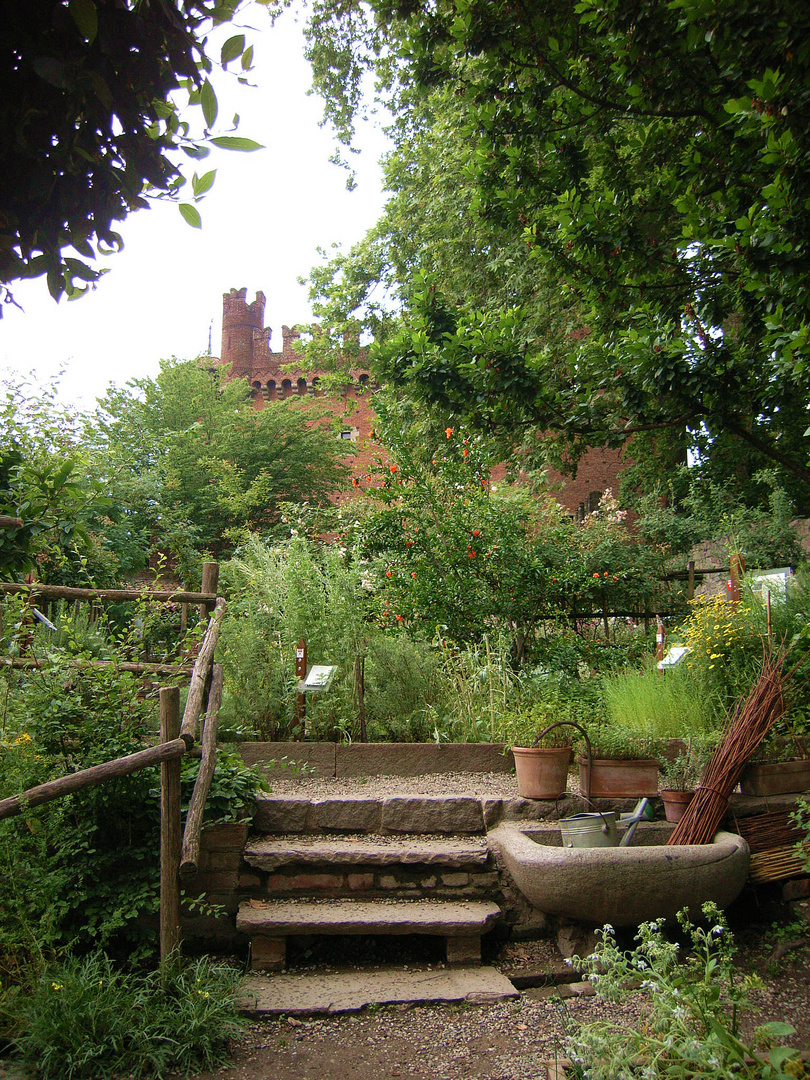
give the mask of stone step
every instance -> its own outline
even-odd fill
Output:
[[[241,1011],[256,1017],[281,1014],[292,1016],[355,1011],[370,1005],[437,1003],[486,1003],[519,997],[518,992],[508,978],[492,967],[483,966],[451,969],[421,968],[389,968],[367,971],[295,974],[249,975],[243,980],[240,1002]]]
[[[390,837],[365,835],[351,838],[331,838],[327,837],[284,839],[257,837],[250,840],[244,850],[244,858],[250,866],[266,872],[273,872],[283,867],[296,866],[346,867],[359,866],[426,866],[456,869],[485,866],[490,856],[486,839],[454,838],[427,839],[421,838],[402,840]]]
[[[404,795],[386,796],[369,793],[364,795],[352,795],[311,798],[295,795],[266,795],[258,797],[253,822],[253,833],[270,834],[365,833],[395,835],[418,834],[466,835],[482,834],[502,820],[554,820],[582,810],[582,801],[572,793],[556,801],[467,795]],[[632,809],[636,800],[623,800],[621,809]]]
[[[472,796],[351,796],[316,799],[294,796],[270,796],[258,798],[253,823],[253,832],[284,834],[317,833],[438,834],[446,835],[481,834],[485,831],[484,809],[481,800]]]
[[[501,913],[497,904],[485,901],[456,901],[420,900],[327,900],[247,901],[240,904],[236,921],[237,930],[252,937],[251,964],[253,970],[282,971],[286,961],[286,937],[292,935],[403,935],[418,934],[445,937],[447,945],[447,959],[449,964],[480,963],[480,938],[495,924]]]

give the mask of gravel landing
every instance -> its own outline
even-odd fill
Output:
[[[417,795],[493,797],[498,798],[519,798],[515,774],[503,773],[444,773],[435,775],[328,778],[270,776],[271,795],[317,799],[355,797],[379,797]],[[569,780],[569,790],[573,790],[573,775]]]

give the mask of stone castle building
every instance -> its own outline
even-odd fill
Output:
[[[259,290],[254,301],[248,304],[246,288],[232,289],[223,298],[222,337],[220,363],[231,365],[231,377],[245,379],[257,408],[262,408],[266,401],[298,398],[303,409],[317,411],[326,407],[339,421],[339,437],[353,443],[352,467],[357,474],[367,473],[374,456],[371,439],[374,424],[372,380],[368,371],[361,366],[349,370],[342,392],[327,391],[320,386],[323,373],[308,367],[294,345],[301,335],[294,327],[282,326],[282,350],[272,351],[271,329],[264,325],[266,297]],[[588,450],[582,459],[575,480],[550,471],[549,482],[556,497],[572,514],[580,516],[597,506],[600,494],[608,487],[617,493],[622,460],[620,451],[602,448]],[[351,492],[337,494],[336,501],[343,501],[353,496]]]

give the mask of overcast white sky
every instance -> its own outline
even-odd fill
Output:
[[[111,270],[91,293],[77,301],[55,303],[49,296],[44,278],[12,285],[23,312],[7,304],[0,320],[0,377],[12,372],[44,378],[64,367],[62,398],[89,408],[111,381],[121,385],[131,378],[156,375],[161,357],[192,357],[206,350],[211,322],[213,353],[219,355],[222,293],[246,285],[250,301],[258,289],[267,296],[266,321],[273,329],[273,346],[281,349],[281,327],[310,319],[306,289],[296,283],[318,260],[316,249],[338,242],[350,247],[378,219],[383,203],[378,160],[386,145],[380,130],[361,129],[361,155],[355,158],[359,187],[348,193],[345,172],[328,161],[334,146],[329,130],[319,128],[323,104],[316,95],[306,96],[312,77],[303,53],[302,28],[288,11],[272,28],[260,8],[245,19],[257,28],[254,89],[244,89],[228,104],[219,79],[220,125],[226,130],[234,110],[240,114],[239,133],[263,143],[267,149],[250,154],[219,152],[197,165],[200,174],[213,164],[218,170],[215,186],[200,205],[202,231],[187,226],[175,205],[158,203],[129,217],[120,227],[126,248],[105,262]]]

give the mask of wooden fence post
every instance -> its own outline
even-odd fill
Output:
[[[687,597],[690,601],[694,599],[695,593],[695,560],[689,560],[688,565],[688,578]]]
[[[179,871],[181,847],[181,796],[180,783],[181,763],[179,759],[161,763],[161,823],[160,846],[160,960],[163,964],[180,946],[180,884]],[[179,687],[174,687],[160,688],[160,734],[162,743],[178,739],[180,728],[179,703]]]
[[[218,587],[219,565],[217,561],[207,561],[203,563],[201,591],[203,593],[217,594]],[[214,608],[214,601],[206,602],[200,605],[200,618],[205,619],[209,618]]]

